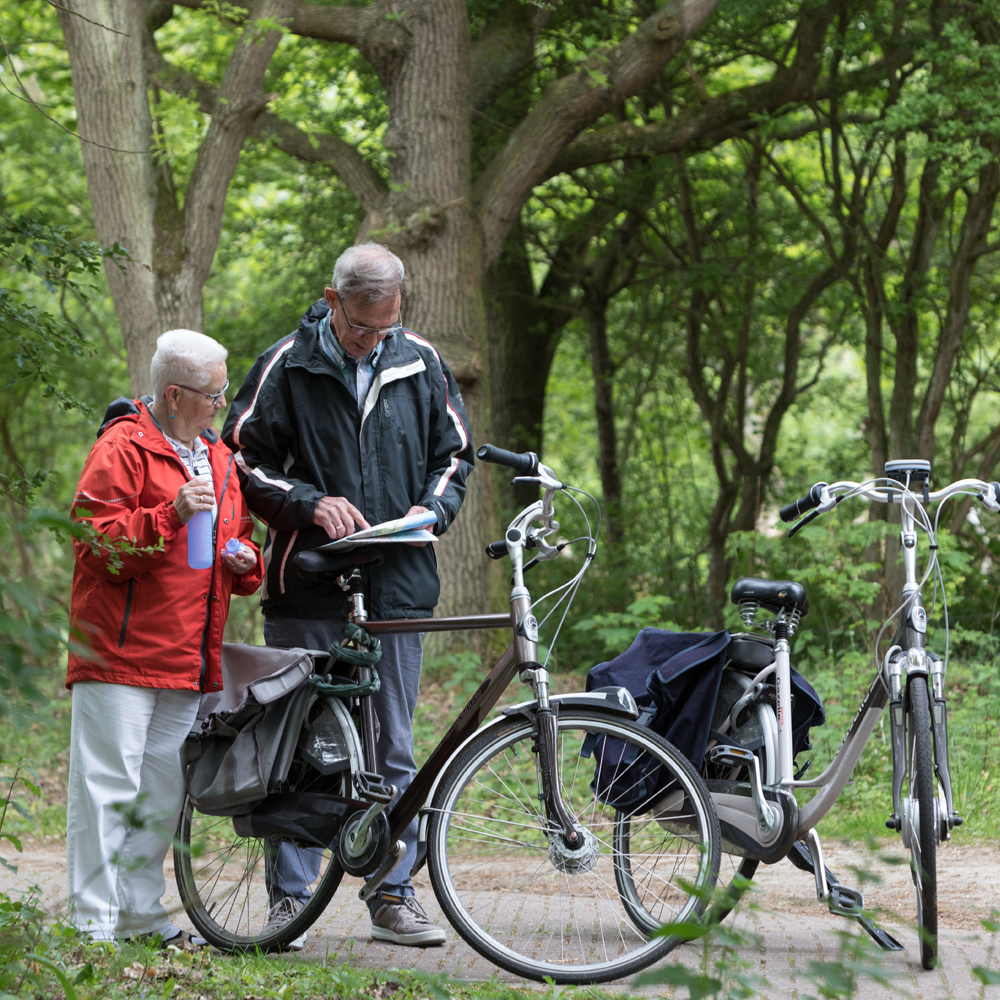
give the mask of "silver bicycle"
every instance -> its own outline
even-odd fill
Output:
[[[816,483],[805,497],[780,510],[783,521],[800,519],[788,533],[792,535],[820,514],[854,497],[901,507],[901,543],[905,576],[897,607],[876,638],[876,674],[833,760],[821,775],[805,781],[793,768],[790,639],[809,606],[804,589],[799,583],[746,578],[734,584],[731,597],[749,631],[733,637],[712,727],[717,737],[707,752],[704,774],[721,822],[725,854],[720,882],[730,885],[711,915],[721,920],[740,897],[760,862],[772,863],[784,857],[815,875],[817,896],[837,913],[861,919],[884,948],[901,948],[890,936],[864,919],[862,893],[838,883],[825,867],[816,827],[844,790],[882,713],[888,704],[893,768],[891,813],[886,825],[901,835],[904,848],[910,852],[923,968],[933,968],[937,954],[937,848],[962,821],[954,809],[948,755],[947,708],[944,690],[948,655],[947,605],[937,554],[937,531],[942,502],[957,495],[973,495],[990,511],[1000,511],[1000,485],[967,478],[931,492],[929,461],[907,460],[886,463],[886,477],[866,482]],[[925,647],[928,617],[921,594],[930,583],[945,612],[943,656]],[[796,789],[814,789],[815,795],[801,807],[796,802]],[[919,567],[921,534],[926,538],[927,550],[922,572]],[[882,640],[896,626],[889,647],[879,656]],[[758,621],[760,611],[771,612],[772,619]],[[939,505],[933,520],[927,508]]]

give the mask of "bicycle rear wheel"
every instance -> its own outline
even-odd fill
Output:
[[[917,914],[922,966],[928,970],[935,967],[937,956],[937,894],[936,849],[938,838],[937,803],[937,784],[933,763],[929,698],[926,677],[914,675],[908,682],[907,740],[908,744],[908,783],[909,787],[908,816],[909,847],[911,854],[911,870],[917,896]]]
[[[702,781],[679,752],[656,734],[620,715],[565,707],[559,710],[555,767],[565,802],[585,832],[585,847],[570,852],[559,833],[549,829],[539,804],[540,782],[533,722],[519,715],[486,728],[449,766],[434,797],[429,832],[429,868],[437,899],[450,922],[470,945],[496,965],[525,978],[566,983],[596,983],[630,975],[665,956],[680,940],[676,937],[648,937],[651,931],[668,922],[697,920],[718,873],[720,845],[718,821]]]
[[[319,917],[332,898],[344,874],[332,850],[286,837],[243,837],[235,831],[232,818],[202,814],[185,795],[174,853],[175,876],[183,907],[199,933],[214,946],[229,953],[249,950],[276,951],[305,932]],[[350,796],[350,770],[324,775],[297,752],[288,775],[287,791]],[[271,877],[294,882],[310,894],[301,910],[278,928],[267,928],[272,899],[267,887]],[[311,707],[309,724],[329,720],[324,699],[318,698]],[[276,875],[279,853],[281,858],[280,875]]]

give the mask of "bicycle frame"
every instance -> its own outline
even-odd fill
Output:
[[[523,550],[527,539],[547,559],[557,553],[543,538],[560,526],[553,518],[552,497],[562,487],[542,465],[545,497],[522,511],[508,527],[505,538],[512,568],[511,613],[415,619],[367,620],[362,599],[356,594],[352,619],[373,635],[512,628],[512,640],[409,785],[387,810],[392,842],[396,842],[428,802],[448,761],[479,732],[481,726],[517,673],[531,687],[540,724],[541,750],[543,756],[552,752],[555,736],[554,716],[550,704],[548,673],[537,660],[538,625],[534,618],[530,593],[524,584]],[[546,780],[546,816],[572,843],[577,829],[557,787],[549,787]],[[362,736],[369,768],[377,770],[372,702],[364,698]],[[602,703],[636,717],[638,712],[630,695],[628,705],[612,704],[607,694],[581,694],[556,697],[561,702]],[[422,845],[413,871],[420,869],[425,855]],[[535,521],[542,521],[542,531],[529,528]],[[426,823],[422,822],[420,839],[423,846]],[[543,775],[549,776],[543,764]]]

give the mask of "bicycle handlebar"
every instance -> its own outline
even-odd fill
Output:
[[[816,483],[806,496],[780,509],[779,516],[784,521],[791,521],[803,514],[813,511],[790,529],[789,538],[820,514],[830,509],[849,495],[884,503],[902,502],[905,495],[913,495],[906,486],[900,485],[877,486],[872,483],[860,483],[849,481],[840,481],[829,485],[824,482]],[[962,479],[937,491],[924,494],[924,502],[939,502],[961,493],[974,495],[991,511],[1000,512],[1000,482],[988,483],[974,479]]]
[[[822,491],[829,485],[823,481],[814,485],[805,496],[781,508],[779,514],[782,521],[789,522],[819,505],[822,498]]]
[[[537,476],[539,468],[539,458],[534,452],[516,453],[488,444],[482,444],[475,454],[479,460],[509,467],[524,476]]]

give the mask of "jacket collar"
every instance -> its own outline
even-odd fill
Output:
[[[119,396],[108,407],[97,434],[99,438],[112,426],[124,420],[135,424],[130,439],[149,450],[167,454],[176,455],[164,436],[149,407],[153,398],[150,394],[134,400]],[[211,426],[199,436],[211,446],[219,441],[218,433]]]
[[[302,318],[295,336],[295,343],[289,352],[286,366],[301,367],[315,373],[335,375],[340,381],[340,374],[322,346],[320,330],[329,310],[325,299],[318,299]],[[406,330],[386,336],[376,370],[405,365],[419,358],[419,353],[406,336]]]

